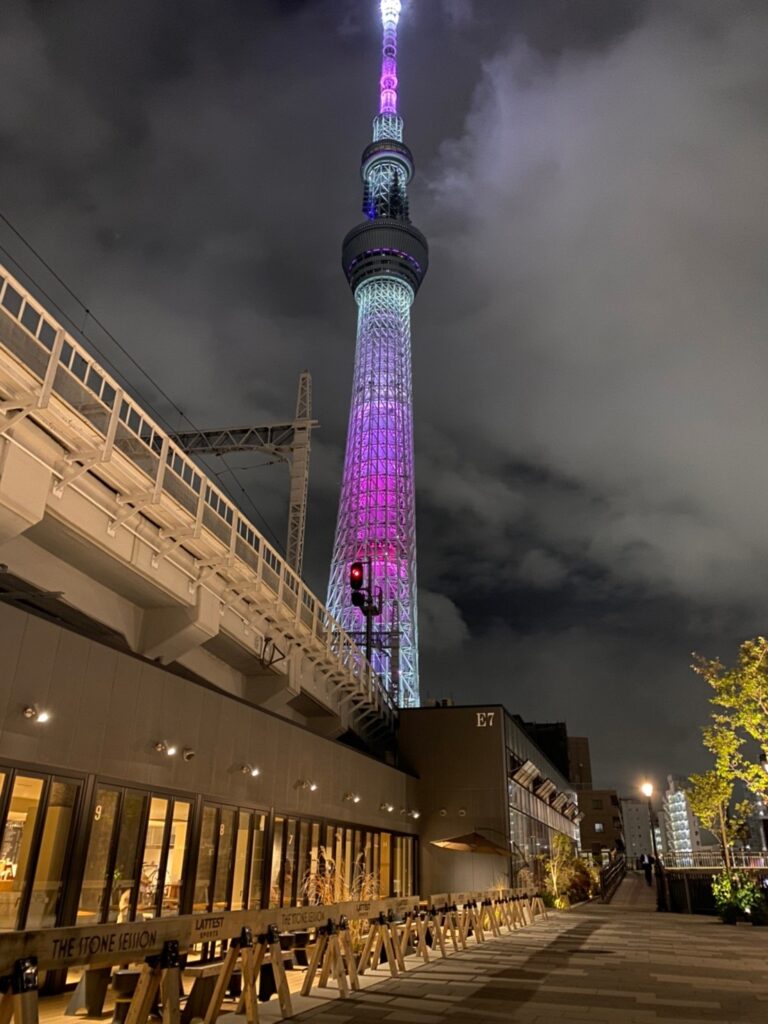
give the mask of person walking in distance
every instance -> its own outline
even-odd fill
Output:
[[[646,882],[649,887],[652,886],[652,877],[654,861],[653,857],[646,853],[640,858],[641,862],[641,866],[645,876]]]

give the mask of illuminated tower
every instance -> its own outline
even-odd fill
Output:
[[[373,141],[363,152],[361,170],[364,186],[363,209],[366,219],[345,236],[342,257],[343,267],[358,306],[358,324],[353,385],[344,468],[329,587],[328,607],[347,630],[357,636],[366,628],[360,609],[351,605],[348,581],[351,562],[370,563],[372,588],[382,592],[382,614],[373,620],[374,646],[373,662],[399,706],[419,705],[416,561],[410,325],[410,308],[428,267],[428,248],[425,236],[410,224],[407,189],[414,172],[413,156],[403,141],[403,120],[398,113],[397,29],[401,8],[401,0],[381,0],[383,47],[379,113],[373,120]]]

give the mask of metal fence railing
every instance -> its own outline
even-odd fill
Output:
[[[717,871],[724,869],[724,862],[722,854],[719,850],[703,850],[687,853],[664,853],[661,857],[665,870],[698,869],[711,869]],[[737,870],[747,870],[768,869],[768,851],[731,851],[730,857],[731,867]]]
[[[600,884],[601,898],[604,903],[609,903],[626,874],[626,859],[624,855],[620,855],[611,863],[600,870]]]

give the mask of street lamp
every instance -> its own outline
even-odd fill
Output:
[[[648,805],[649,822],[650,826],[653,847],[654,857],[658,864],[658,852],[653,817],[653,812],[651,799],[654,791],[652,783],[646,782],[641,785],[641,791],[647,799]]]

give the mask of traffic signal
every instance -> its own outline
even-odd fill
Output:
[[[362,590],[364,579],[364,566],[362,562],[357,561],[352,563],[350,567],[349,578],[349,582],[351,590],[351,602],[353,606],[361,608],[365,605],[365,596]]]

